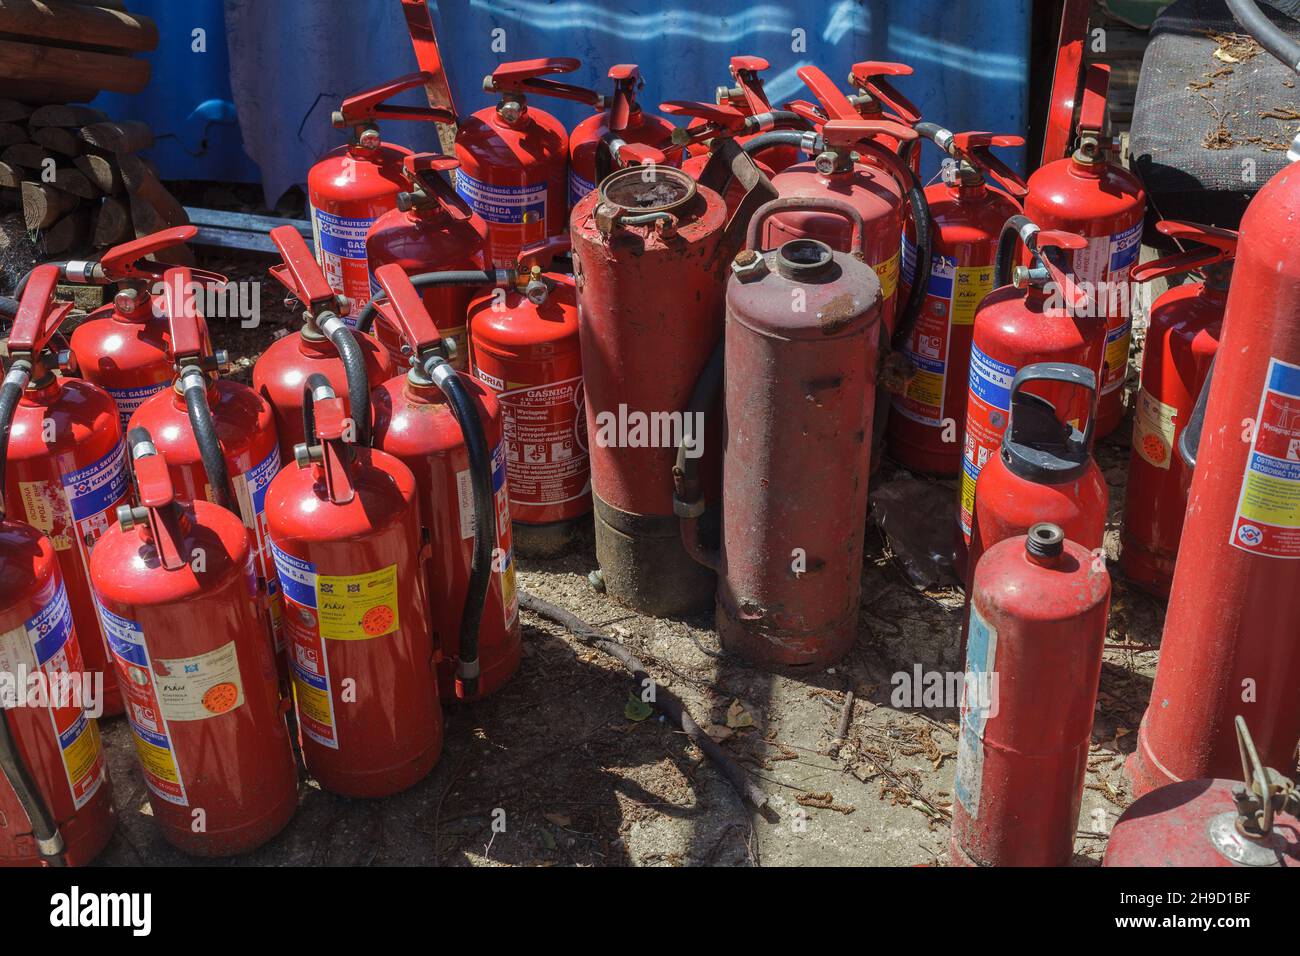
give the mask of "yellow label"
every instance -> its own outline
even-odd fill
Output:
[[[975,498],[976,480],[963,470],[961,485],[961,494],[962,510],[963,514],[974,514]],[[964,530],[968,533],[972,530],[968,527],[965,527],[963,522]]]
[[[1273,476],[1250,470],[1246,475],[1239,508],[1240,516],[1248,520],[1281,528],[1300,528],[1300,482],[1291,479]]]
[[[155,690],[163,716],[168,721],[191,721],[207,719],[231,712],[245,703],[235,641],[231,641],[219,649],[197,656],[179,659],[155,659],[153,665],[155,676]]]
[[[133,737],[136,749],[146,776],[152,776],[171,784],[180,785],[180,777],[171,751],[148,742],[137,733]]]
[[[944,385],[944,374],[918,370],[908,384],[906,392],[907,397],[919,402],[937,407],[942,405]]]
[[[100,755],[101,741],[97,721],[88,719],[84,730],[71,745],[62,752],[69,779],[73,781],[79,781],[87,774],[93,771]]]
[[[887,300],[895,295],[898,286],[900,269],[900,252],[896,252],[890,259],[873,267],[879,279],[882,289],[882,298]]]
[[[951,319],[952,325],[973,325],[976,312],[985,297],[992,291],[994,282],[994,265],[985,266],[960,267],[955,270],[953,289]]]
[[[399,627],[396,564],[374,572],[348,576],[317,575],[317,597],[320,634],[323,638],[337,640],[369,640],[395,632]]]
[[[300,678],[295,670],[293,686],[298,711],[301,716],[328,727],[333,728],[332,708],[329,692],[312,686]]]

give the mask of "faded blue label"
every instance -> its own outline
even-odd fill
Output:
[[[119,501],[126,492],[128,481],[125,444],[120,441],[114,450],[93,464],[62,476],[62,482],[74,519],[79,521],[98,515]]]
[[[520,186],[498,186],[481,182],[468,176],[461,169],[456,176],[456,191],[486,222],[521,225],[545,220],[546,212],[547,182]]]

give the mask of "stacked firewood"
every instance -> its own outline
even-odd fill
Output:
[[[187,222],[183,208],[163,186],[150,162],[136,154],[151,147],[154,137],[146,124],[135,121],[116,121],[83,103],[104,90],[135,94],[149,81],[149,63],[135,55],[156,48],[159,37],[151,19],[120,10],[121,2],[80,3],[69,0],[0,0],[0,123],[0,204],[17,208],[26,229],[46,255],[56,255],[87,246],[102,247]]]

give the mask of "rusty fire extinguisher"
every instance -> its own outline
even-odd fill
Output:
[[[674,510],[671,474],[677,443],[656,424],[678,419],[723,330],[723,272],[736,251],[754,201],[773,197],[771,185],[739,147],[728,141],[716,154],[701,183],[675,168],[629,168],[613,174],[574,208],[571,226],[595,518],[597,578],[612,597],[643,612],[664,616],[702,612],[713,603],[715,575],[692,559],[683,547]],[[748,195],[728,221],[723,195],[738,169]],[[704,481],[711,500],[716,500],[717,458],[705,435]]]
[[[401,166],[411,188],[398,196],[396,209],[379,218],[366,236],[366,252],[372,273],[385,264],[397,263],[410,275],[456,271],[482,271],[490,265],[487,254],[488,228],[483,219],[454,191],[441,174],[457,170],[457,160],[427,152],[406,157]],[[456,343],[451,361],[457,369],[467,368],[469,350],[465,322],[467,308],[476,291],[463,285],[420,286],[429,312],[440,317],[443,335]],[[374,324],[375,334],[399,367],[405,365],[400,334],[368,304],[357,315],[356,328],[368,332]]]
[[[239,516],[252,537],[260,605],[276,654],[281,678],[287,681],[288,673],[282,634],[279,586],[269,549],[264,512],[266,490],[282,464],[272,408],[265,398],[246,385],[219,377],[222,356],[214,354],[188,268],[173,268],[165,274],[161,292],[162,310],[169,325],[169,338],[174,370],[173,388],[148,399],[132,416],[130,427],[142,427],[154,437],[154,446],[166,461],[177,501],[207,500]]]
[[[1289,777],[1263,764],[1245,721],[1239,714],[1234,720],[1242,767],[1242,779],[1189,780],[1166,785],[1139,798],[1123,813],[1111,831],[1103,863],[1105,867],[1300,867],[1300,792]]]
[[[0,699],[0,815],[6,823],[0,830],[0,867],[81,865],[92,861],[112,836],[116,822],[97,719],[85,712],[92,702],[84,693],[84,665],[69,599],[60,569],[60,558],[50,538],[27,523],[6,518],[7,485],[0,479],[0,633],[0,671],[13,676],[19,688],[28,686],[24,675],[42,674],[47,688],[64,688],[43,702]],[[23,393],[21,365],[30,360],[14,357],[0,392],[0,475],[4,471],[11,420]],[[90,638],[102,640],[97,630]]]
[[[407,188],[402,165],[412,150],[382,140],[377,123],[381,120],[411,120],[455,125],[455,116],[448,110],[423,106],[398,106],[387,102],[407,89],[422,88],[431,78],[428,73],[416,72],[356,93],[344,99],[339,110],[332,114],[333,127],[350,130],[350,142],[329,152],[312,167],[308,175],[308,198],[316,256],[332,289],[352,302],[354,316],[374,292],[367,256],[365,239],[368,231],[379,218],[397,207],[399,193]]]
[[[1144,347],[1140,388],[1135,399],[1134,423],[1119,563],[1122,572],[1135,586],[1167,598],[1177,558],[1192,473],[1179,451],[1179,443],[1208,376],[1218,348],[1237,241],[1237,232],[1181,222],[1161,221],[1156,229],[1175,240],[1201,243],[1201,247],[1142,264],[1133,270],[1132,279],[1139,283],[1199,271],[1204,279],[1172,287],[1151,306]]]
[[[777,129],[807,129],[806,121],[791,111],[774,109],[768,97],[760,73],[770,68],[770,63],[762,57],[744,55],[730,57],[729,70],[734,85],[718,86],[714,104],[686,104],[682,101],[672,101],[684,105],[717,106],[737,115],[744,121],[744,132],[736,136],[741,146],[757,134]],[[691,158],[707,156],[710,134],[699,129],[712,121],[708,115],[688,114],[695,116],[682,134],[675,134],[674,142],[686,147],[686,154]],[[790,145],[778,145],[764,152],[764,163],[772,175],[800,161],[800,149]]]
[[[1101,403],[1097,425],[1097,438],[1103,438],[1115,430],[1124,414],[1124,384],[1127,376],[1132,322],[1130,273],[1139,258],[1147,196],[1138,177],[1107,158],[1112,146],[1105,132],[1110,66],[1096,64],[1089,66],[1080,114],[1078,147],[1074,155],[1039,168],[1029,179],[1024,215],[1044,229],[1066,231],[1085,237],[1086,245],[1073,250],[1067,267],[1078,283],[1089,289],[1093,306],[1105,318],[1107,329]]]
[[[372,336],[348,327],[340,314],[346,311],[346,301],[333,291],[301,235],[291,225],[272,229],[270,235],[284,262],[269,271],[303,307],[303,326],[298,332],[280,337],[258,358],[253,369],[253,388],[269,402],[275,414],[275,425],[283,461],[291,460],[294,447],[303,440],[302,384],[312,373],[320,373],[345,397],[346,408],[368,410],[370,383],[388,380],[394,373],[394,361]],[[370,419],[354,410],[355,439],[360,445],[369,443]]]
[[[421,555],[416,481],[410,469],[388,453],[345,441],[350,422],[347,410],[322,374],[312,373],[303,384],[304,433],[309,438],[295,449],[296,466],[286,466],[272,482],[265,503],[269,532],[284,599],[284,625],[289,646],[301,747],[307,769],[323,788],[343,796],[378,797],[400,792],[422,779],[436,764],[442,748],[442,718]]]
[[[569,204],[571,208],[623,163],[651,158],[658,163],[680,164],[680,158],[666,159],[662,151],[670,148],[673,125],[662,117],[644,111],[635,95],[645,84],[635,64],[619,64],[610,68],[608,78],[614,81],[613,95],[592,94],[597,113],[578,124],[569,136]],[[625,150],[629,147],[648,147],[648,151]]]
[[[955,134],[933,123],[918,123],[914,129],[947,155],[941,181],[926,188],[925,195],[931,222],[931,270],[923,304],[902,349],[915,369],[904,389],[894,397],[888,428],[888,451],[896,461],[913,472],[949,477],[960,473],[962,455],[961,426],[965,422],[971,347],[976,311],[994,287],[994,263],[1002,229],[1008,219],[1021,211],[1019,202],[1027,187],[1018,174],[990,152],[993,147],[1005,148],[1023,145],[1023,138],[979,132]],[[915,270],[915,242],[905,238],[904,258],[909,289]]]
[[[1020,368],[1010,386],[1010,411],[998,454],[988,460],[977,481],[967,573],[963,577],[967,582],[984,553],[1001,540],[1026,534],[1032,525],[1047,522],[1060,527],[1069,539],[1097,555],[1103,544],[1109,497],[1106,481],[1091,454],[1097,399],[1096,371],[1072,364],[1038,363]],[[1034,383],[1054,383],[1083,390],[1090,396],[1087,421],[1082,430],[1062,419],[1053,403],[1024,389]]]
[[[593,103],[593,91],[543,77],[575,71],[581,65],[578,59],[559,57],[502,63],[484,79],[484,91],[501,94],[497,104],[463,118],[456,139],[456,191],[487,225],[490,264],[508,269],[517,262],[520,248],[564,232],[568,221],[567,170],[569,137],[563,125],[554,116],[529,104],[528,97],[535,94]]]
[[[1045,523],[1034,525],[1027,535],[1006,539],[987,551],[974,571],[953,810],[951,857],[955,865],[1016,866],[1062,866],[1070,860],[1079,815],[1100,674],[1110,594],[1110,577],[1088,549],[1066,538],[1060,527]]]
[[[372,393],[375,406],[375,445],[409,467],[420,489],[419,514],[430,552],[424,567],[432,625],[440,637],[439,688],[446,698],[470,699],[497,691],[516,672],[521,656],[520,632],[508,470],[501,408],[488,387],[449,366],[445,341],[404,271],[390,263],[375,273],[386,297],[382,306],[403,336],[412,356],[408,372],[383,383]]]
[[[85,666],[89,674],[103,674],[103,711],[108,717],[122,712],[122,699],[93,602],[88,574],[90,554],[131,491],[117,407],[105,390],[85,380],[55,377],[56,358],[49,344],[73,306],[54,301],[60,268],[51,264],[38,266],[29,274],[9,338],[6,380],[23,390],[13,411],[6,452],[6,497],[11,518],[25,522],[48,535],[57,553]]]
[[[123,506],[90,558],[95,596],[114,657],[153,814],[166,840],[182,851],[201,856],[225,856],[251,851],[273,837],[289,822],[297,807],[297,772],[282,710],[275,664],[261,616],[249,535],[237,515],[204,500],[178,501],[166,461],[143,428],[133,428],[128,439],[140,506]]]
[[[523,250],[516,287],[484,293],[471,304],[468,315],[473,361],[473,375],[493,393],[501,407],[504,422],[510,508],[516,546],[524,556],[554,556],[564,552],[590,523],[591,485],[576,293],[572,277],[549,270],[555,256],[570,251],[570,237],[562,236]]]
[[[1294,319],[1300,307],[1300,261],[1294,224],[1300,213],[1300,167],[1295,162],[1274,176],[1252,201],[1243,218],[1216,366],[1206,386],[1209,398],[1197,408],[1181,441],[1196,461],[1151,699],[1138,734],[1138,746],[1127,766],[1137,795],[1176,781],[1231,776],[1238,756],[1232,744],[1232,716],[1247,718],[1265,766],[1291,767],[1300,731],[1300,642],[1296,625],[1300,618],[1300,325]],[[1258,36],[1267,47],[1289,52],[1298,46],[1275,30]],[[1199,445],[1187,438],[1199,432]]]
[[[673,468],[674,505],[687,553],[717,574],[716,626],[723,646],[765,666],[829,665],[846,654],[857,638],[860,585],[882,296],[877,274],[862,259],[864,224],[853,205],[827,197],[790,198],[764,204],[750,222],[747,248],[736,255],[728,284],[725,338],[694,391],[686,416],[688,425]],[[715,550],[701,541],[699,522],[705,507],[698,467],[703,420],[725,380],[721,543]],[[764,252],[760,239],[771,215],[810,212],[843,217],[851,228],[849,253],[834,251],[826,243],[806,238],[786,241],[776,250]],[[833,459],[838,463],[810,482],[809,462]],[[785,439],[798,434],[797,449]]]
[[[959,506],[958,574],[965,573],[978,478],[988,461],[998,455],[1010,411],[1011,385],[1019,371],[1027,365],[1046,362],[1077,365],[1099,371],[1104,359],[1105,323],[1063,268],[1066,250],[1083,248],[1085,239],[1070,233],[1041,230],[1024,216],[1009,219],[1002,230],[995,270],[995,291],[986,296],[976,314],[972,341]],[[1074,394],[1058,383],[1037,383],[1029,391],[1052,403],[1062,421],[1082,423],[1088,413],[1088,401],[1082,394]],[[1011,267],[1021,244],[1030,251],[1034,265]]]
[[[123,432],[133,412],[152,395],[166,388],[172,379],[167,320],[156,307],[154,285],[161,280],[169,264],[149,258],[193,239],[198,230],[193,226],[179,226],[113,247],[94,260],[69,262],[61,268],[64,279],[77,284],[118,285],[111,302],[90,313],[72,333],[69,340],[70,362],[66,370],[103,388],[112,397],[118,409]],[[192,268],[192,279],[205,285],[222,286],[227,281],[223,275]]]

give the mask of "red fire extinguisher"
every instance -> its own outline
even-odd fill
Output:
[[[875,61],[864,61],[852,65],[847,83],[859,91],[847,97],[860,116],[870,120],[885,119],[900,123],[908,127],[914,127],[923,119],[919,108],[900,92],[888,78],[913,75],[914,69],[907,64]],[[891,138],[885,135],[879,141],[903,157],[913,172],[919,175],[920,169],[919,140]]]
[[[441,175],[458,169],[456,159],[427,153],[405,157],[402,168],[411,188],[398,196],[398,208],[379,219],[366,236],[366,251],[372,272],[389,263],[399,264],[409,275],[483,269],[490,264],[487,257],[488,227]],[[459,370],[467,367],[469,350],[465,322],[466,311],[475,291],[462,285],[423,288],[425,303],[431,314],[442,317],[444,336],[456,343],[451,362]],[[399,367],[407,363],[401,352],[402,342],[399,332],[385,321],[377,321],[377,313],[368,305],[357,314],[356,327],[368,332],[374,322],[377,336]]]
[[[483,82],[486,92],[502,94],[498,103],[463,119],[456,138],[456,157],[459,162],[455,190],[487,224],[491,264],[507,269],[515,264],[522,247],[562,233],[568,222],[567,172],[568,136],[564,127],[552,114],[528,105],[528,96],[534,93],[595,104],[593,91],[541,77],[577,70],[581,62],[573,58],[545,58],[500,64]]]
[[[171,379],[167,321],[156,308],[152,289],[170,266],[149,257],[193,239],[198,230],[193,226],[179,226],[110,248],[96,260],[69,262],[61,268],[64,278],[76,284],[119,285],[110,303],[90,313],[71,334],[69,342],[71,362],[68,370],[106,390],[117,405],[122,429],[126,429],[130,416],[147,398],[167,387]],[[193,281],[218,286],[226,284],[224,275],[191,268]]]
[[[1079,816],[1098,688],[1110,593],[1110,577],[1087,548],[1067,539],[1060,527],[1042,522],[1024,535],[999,542],[983,556],[974,573],[952,822],[951,854],[954,865],[1015,866],[1062,866],[1070,860]]]
[[[993,288],[994,261],[1002,229],[1009,218],[1020,213],[1019,199],[1027,189],[1018,174],[990,152],[992,148],[1023,146],[1023,138],[978,132],[955,134],[932,123],[918,123],[915,130],[938,146],[952,161],[945,161],[941,182],[926,187],[925,196],[931,222],[931,270],[924,301],[911,332],[901,347],[915,369],[902,392],[894,397],[888,428],[888,449],[891,456],[910,471],[947,477],[959,474],[962,455],[961,426],[965,421],[971,346],[975,316],[980,305]],[[915,271],[915,243],[909,238],[905,240],[905,271],[910,277]],[[998,189],[987,181],[991,178],[1004,188]]]
[[[148,400],[132,415],[131,428],[142,427],[155,437],[154,444],[167,463],[177,501],[207,500],[240,516],[252,536],[260,597],[283,680],[288,677],[282,634],[279,587],[266,535],[264,505],[267,488],[280,469],[281,461],[272,408],[264,398],[248,386],[218,377],[219,359],[212,351],[205,322],[194,297],[195,286],[187,268],[169,269],[163,280],[162,310],[168,322],[175,374],[173,388]]]
[[[87,695],[78,693],[84,686],[85,667],[58,556],[50,538],[28,524],[6,519],[6,498],[0,496],[0,635],[0,671],[13,676],[17,687],[27,687],[25,675],[41,675],[48,689],[65,688],[43,701],[0,701],[0,814],[6,825],[0,829],[0,867],[81,865],[92,861],[112,836],[116,821],[97,720],[86,713]],[[29,360],[16,358],[0,390],[0,472],[4,468],[11,421],[25,387],[13,367]],[[0,477],[0,493],[8,487]]]
[[[510,466],[503,438],[502,410],[488,389],[465,374],[452,371],[446,360],[446,344],[412,284],[398,265],[388,264],[375,273],[387,299],[382,306],[404,337],[413,359],[406,375],[392,378],[375,389],[375,445],[409,467],[420,489],[419,514],[431,552],[424,569],[432,623],[441,640],[440,688],[443,695],[470,699],[497,691],[516,671],[522,654],[507,470]]]
[[[672,143],[675,149],[687,149],[707,141],[711,147],[697,154],[688,156],[681,165],[682,170],[696,180],[700,180],[712,159],[713,153],[725,139],[743,143],[752,139],[755,134],[746,132],[760,130],[760,119],[746,115],[735,106],[678,100],[661,103],[660,109],[671,116],[693,116],[690,127],[674,129]],[[734,178],[727,187],[724,196],[728,214],[733,215],[746,194],[745,184]],[[790,113],[793,122],[782,122],[781,129],[803,128],[807,125],[797,114]],[[754,164],[763,175],[770,179],[776,172],[763,160],[753,160]],[[812,150],[819,141],[815,133],[807,132],[805,136],[807,149]],[[778,146],[764,151],[765,158],[780,149],[797,150],[793,147]]]
[[[1146,200],[1144,188],[1135,175],[1107,158],[1112,143],[1104,134],[1110,66],[1094,63],[1088,70],[1079,123],[1079,145],[1073,156],[1041,167],[1030,177],[1024,215],[1044,229],[1068,231],[1084,237],[1086,244],[1074,250],[1068,267],[1078,283],[1090,288],[1093,305],[1104,316],[1107,325],[1105,366],[1096,437],[1107,437],[1118,425],[1124,414],[1123,386],[1127,376],[1131,330],[1130,272],[1139,259]]]
[[[1062,267],[1067,250],[1083,248],[1085,240],[1071,233],[1041,230],[1024,216],[1016,216],[1006,222],[1000,241],[994,280],[996,289],[984,299],[976,315],[972,341],[962,473],[959,496],[960,549],[956,566],[960,575],[966,567],[978,478],[988,461],[998,455],[1010,410],[1011,384],[1024,366],[1044,362],[1078,365],[1099,371],[1104,358],[1105,323]],[[1029,391],[1052,403],[1062,421],[1082,423],[1088,414],[1088,400],[1059,384],[1037,383]],[[1033,267],[1011,267],[1018,243],[1029,249],[1034,261]]]
[[[716,89],[715,105],[738,115],[745,121],[746,134],[737,136],[742,145],[759,133],[780,128],[806,128],[806,123],[791,111],[774,109],[764,89],[764,82],[758,74],[771,66],[766,59],[755,56],[732,56],[729,63],[729,69],[734,85],[721,86]],[[696,115],[685,131],[687,135],[682,142],[689,157],[707,156],[709,136],[698,129],[712,121],[707,115]],[[778,145],[764,152],[764,162],[773,174],[799,162],[801,158],[799,148],[788,145]],[[710,107],[715,104],[697,104]]]
[[[1296,623],[1300,618],[1300,327],[1294,319],[1300,307],[1300,260],[1293,247],[1294,223],[1300,214],[1300,166],[1293,164],[1274,176],[1252,201],[1243,218],[1216,366],[1180,445],[1196,461],[1152,694],[1128,768],[1136,795],[1179,780],[1226,777],[1235,772],[1230,721],[1237,713],[1247,718],[1266,766],[1291,767],[1300,731],[1300,651]]]
[[[615,85],[613,95],[606,97],[593,93],[593,105],[600,111],[575,126],[569,138],[569,206],[574,206],[624,160],[652,158],[658,163],[680,164],[680,159],[665,159],[662,151],[668,148],[674,126],[663,118],[643,111],[635,96],[644,85],[636,64],[620,64],[610,68],[608,75]],[[649,151],[639,155],[623,150],[626,146],[649,147]]]
[[[354,315],[373,295],[365,242],[367,232],[379,218],[397,207],[398,194],[407,188],[402,165],[412,150],[382,141],[376,121],[395,119],[455,124],[455,116],[446,109],[394,105],[386,102],[404,91],[423,86],[431,79],[428,73],[416,72],[348,96],[331,118],[334,128],[352,130],[349,143],[328,153],[311,168],[308,177],[308,198],[317,258],[332,289],[351,300]]]
[[[1102,866],[1110,867],[1300,867],[1300,792],[1290,778],[1263,764],[1243,718],[1237,715],[1235,723],[1242,764],[1242,779],[1189,780],[1167,785],[1142,796],[1125,811],[1112,829]]]
[[[702,612],[713,603],[714,574],[691,559],[683,547],[674,510],[671,473],[677,443],[662,440],[661,429],[649,429],[650,416],[680,415],[722,332],[723,272],[741,241],[738,231],[748,217],[739,212],[729,219],[719,191],[672,167],[615,172],[575,207],[571,227],[595,519],[596,555],[604,588],[610,596],[645,613],[667,616]],[[739,147],[726,142],[703,178],[726,190],[727,179],[716,171],[729,168]],[[771,185],[750,162],[749,199],[772,196]],[[706,435],[706,489],[716,461]]]
[[[1020,368],[1011,384],[1008,423],[998,454],[989,459],[978,478],[966,581],[985,552],[1001,540],[1026,534],[1031,526],[1045,522],[1061,527],[1068,539],[1097,554],[1103,543],[1109,496],[1104,477],[1091,454],[1097,397],[1097,380],[1095,371],[1073,364],[1038,363]],[[1085,390],[1090,398],[1087,422],[1082,431],[1061,419],[1052,403],[1025,390],[1026,386],[1046,382]]]
[[[348,327],[339,313],[346,310],[338,295],[332,290],[301,235],[291,225],[271,229],[271,237],[284,262],[269,271],[304,307],[302,330],[274,341],[253,365],[253,388],[269,402],[275,414],[275,426],[283,460],[291,459],[295,445],[303,439],[302,384],[313,372],[323,374],[346,398],[346,406],[353,410],[354,439],[361,445],[369,442],[369,400],[370,382],[384,381],[395,373],[393,360],[373,337]]]
[[[1164,221],[1157,224],[1158,231],[1176,240],[1202,243],[1202,247],[1143,264],[1133,269],[1132,280],[1142,282],[1199,271],[1205,279],[1172,287],[1151,306],[1144,348],[1140,389],[1135,400],[1134,424],[1119,564],[1126,577],[1139,588],[1167,598],[1181,536],[1192,472],[1178,451],[1179,442],[1207,378],[1218,347],[1237,242],[1236,232],[1182,222]]]
[[[861,257],[865,225],[854,206],[830,197],[781,198],[764,205],[750,221],[747,249],[736,256],[728,285],[725,354],[711,360],[687,407],[687,427],[673,467],[675,508],[687,552],[718,575],[716,622],[723,646],[765,666],[827,665],[844,656],[857,638],[863,543],[882,296],[878,278]],[[702,422],[725,380],[721,547],[713,550],[701,541],[699,522],[705,507],[698,470]],[[807,238],[787,241],[777,250],[763,252],[760,237],[770,216],[798,211],[842,216],[851,228],[850,253],[834,251],[825,243]],[[808,461],[832,459],[838,464],[810,482]],[[791,453],[787,436],[799,435],[798,453]]]
[[[103,632],[95,612],[88,576],[88,562],[96,543],[107,529],[118,506],[128,501],[129,482],[117,408],[105,390],[81,379],[60,379],[53,374],[56,360],[48,345],[73,306],[54,301],[60,271],[57,265],[41,265],[29,275],[10,334],[6,380],[23,390],[13,411],[6,455],[6,485],[4,492],[12,519],[24,521],[49,537],[57,553],[86,670],[103,678],[103,713],[111,716],[122,712],[122,697],[108,659]]]
[[[518,287],[485,293],[471,304],[468,315],[473,358],[473,375],[494,394],[503,411],[509,479],[510,509],[516,544],[524,555],[553,556],[564,552],[583,529],[590,526],[591,485],[576,293],[572,277],[548,270],[554,257],[570,251],[570,237],[562,236],[523,250]]]
[[[141,506],[123,506],[92,555],[90,576],[127,703],[127,714],[154,816],[167,840],[182,851],[201,856],[225,856],[251,851],[273,837],[289,822],[297,807],[297,773],[280,703],[275,664],[260,615],[250,539],[240,519],[226,510],[201,499],[182,504],[176,497],[167,465],[145,429],[135,427],[127,437]]]
[[[304,429],[310,443],[297,446],[294,466],[286,466],[272,483],[267,500],[267,515],[273,552],[282,585],[302,754],[308,770],[325,789],[347,797],[379,797],[401,792],[422,779],[436,764],[442,748],[442,719],[424,576],[420,571],[421,550],[416,481],[408,467],[386,452],[345,442],[348,423],[345,407],[322,374],[312,373],[304,384]]]

